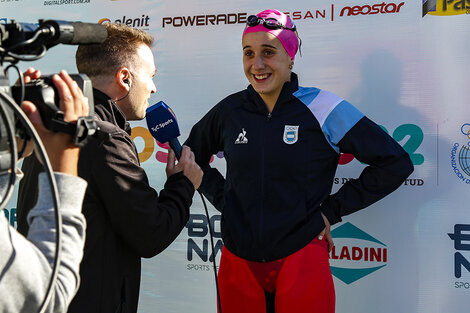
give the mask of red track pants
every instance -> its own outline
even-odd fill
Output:
[[[302,249],[280,260],[265,263],[248,261],[234,255],[224,247],[222,253],[218,277],[221,302],[222,313],[266,313],[266,301],[265,292],[274,293],[274,304],[276,313],[335,313],[335,294],[333,281],[329,265],[329,258],[326,238],[320,241],[316,238]]]

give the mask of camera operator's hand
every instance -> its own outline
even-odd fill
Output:
[[[21,147],[22,153],[17,157],[27,157],[32,154],[34,148],[34,144],[31,140],[25,141],[18,137],[16,139],[18,148],[19,147]],[[41,72],[38,70],[34,68],[30,67],[23,74],[23,80],[26,85],[28,83],[35,79],[37,79],[41,77]],[[20,85],[20,80],[18,79],[15,83],[15,85]]]
[[[37,109],[33,103],[29,101],[23,101],[22,106],[23,110],[27,115],[37,130],[47,151],[52,167],[54,171],[77,175],[77,167],[79,152],[79,148],[75,146],[72,140],[72,135],[60,132],[53,132],[48,130],[44,127]],[[76,82],[69,76],[65,70],[62,70],[59,75],[53,75],[52,79],[60,97],[60,108],[64,113],[64,120],[68,122],[76,122],[79,117],[88,115],[88,100],[83,94]],[[35,74],[35,71],[30,72]]]
[[[30,67],[23,73],[23,82],[26,84],[30,82],[35,79],[37,79],[41,77],[41,72],[38,70],[34,68]],[[18,79],[15,83],[15,85],[20,85],[20,80]]]
[[[41,72],[31,67],[30,66],[23,74],[23,79],[25,84],[29,83],[32,80],[40,78],[41,74]]]

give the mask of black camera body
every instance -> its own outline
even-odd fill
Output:
[[[41,78],[33,80],[25,85],[24,99],[33,102],[36,106],[41,116],[43,123],[47,129],[54,131],[61,131],[58,127],[58,121],[63,121],[64,113],[60,110],[59,105],[60,100],[59,95],[52,81],[52,75],[42,76]],[[88,98],[89,108],[89,114],[92,118],[94,112],[93,91],[91,80],[84,74],[70,74],[71,78],[75,80],[85,96]],[[19,86],[12,86],[11,89],[14,100],[18,103],[20,103],[22,94],[22,88]]]

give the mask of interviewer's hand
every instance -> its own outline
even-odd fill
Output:
[[[41,118],[37,109],[33,103],[25,100],[22,104],[22,108],[33,124],[39,134],[48,154],[52,167],[54,171],[77,175],[77,168],[79,148],[73,144],[72,135],[60,132],[53,132],[46,129],[43,125]],[[59,94],[60,100],[60,108],[64,113],[64,120],[68,122],[76,122],[79,117],[88,115],[88,100],[83,94],[76,82],[64,70],[58,75],[53,75],[52,80]]]
[[[168,155],[166,169],[167,177],[168,177],[176,173],[183,171],[184,175],[191,181],[196,191],[202,182],[203,172],[195,161],[195,157],[194,154],[189,147],[183,145],[181,156],[177,164],[176,164],[176,157],[174,152],[170,147]]]
[[[318,238],[321,240],[325,237],[328,242],[328,252],[331,252],[332,248],[333,248],[334,244],[331,234],[330,229],[330,224],[328,220],[324,214],[322,212],[321,214],[324,220],[325,225],[326,225],[323,231],[319,234]]]

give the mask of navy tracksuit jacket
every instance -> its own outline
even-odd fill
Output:
[[[222,214],[222,233],[225,246],[238,257],[254,261],[270,261],[285,257],[302,248],[321,232],[325,225],[321,215],[322,211],[332,225],[341,221],[341,217],[362,209],[386,196],[400,186],[413,170],[413,166],[408,155],[399,144],[379,127],[346,101],[331,93],[320,89],[299,87],[296,74],[292,74],[291,82],[285,83],[273,111],[269,113],[265,104],[250,84],[247,89],[229,96],[217,104],[193,127],[186,143],[195,153],[197,163],[204,169],[205,173],[201,190]],[[357,179],[348,181],[333,195],[331,191],[340,153],[352,153],[358,160],[368,165]],[[211,156],[223,150],[227,165],[226,179],[215,169],[209,168],[208,164]]]

